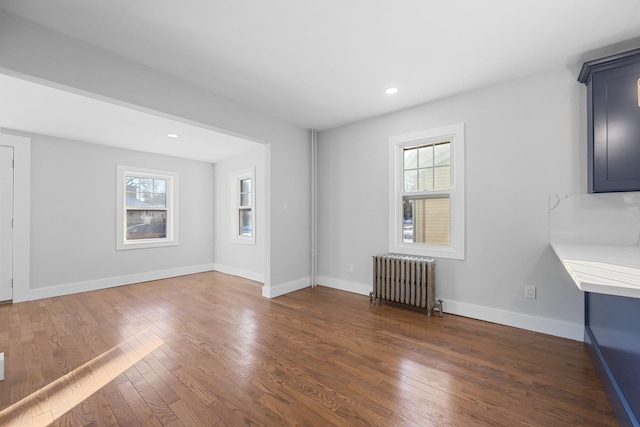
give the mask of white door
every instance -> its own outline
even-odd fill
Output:
[[[13,207],[14,193],[13,147],[4,146],[0,146],[0,301],[12,300],[13,296],[13,287],[12,283],[13,275]]]

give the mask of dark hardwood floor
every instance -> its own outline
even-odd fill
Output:
[[[371,305],[367,297],[322,287],[309,288],[271,300],[263,298],[258,283],[213,272],[23,303],[0,305],[0,352],[5,352],[5,381],[0,382],[0,425],[111,426],[228,426],[232,425],[377,426],[471,426],[492,425],[515,426],[618,425],[583,343],[450,315],[439,318],[391,305]]]

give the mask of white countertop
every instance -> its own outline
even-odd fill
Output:
[[[615,246],[551,243],[552,248],[578,287],[583,291],[629,297],[640,298],[640,248],[635,246]]]

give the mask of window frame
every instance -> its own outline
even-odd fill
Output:
[[[255,245],[256,239],[256,193],[255,168],[252,167],[229,173],[229,233],[229,240],[231,243]],[[248,210],[251,212],[251,236],[242,235],[240,231],[240,212]],[[246,179],[251,179],[250,206],[241,205],[241,181]]]
[[[116,216],[117,220],[116,228],[117,232],[116,249],[121,250],[139,249],[159,247],[178,246],[178,183],[179,173],[172,171],[168,171],[121,165],[117,165],[117,212]],[[157,210],[166,211],[166,237],[162,238],[136,239],[127,240],[126,236],[127,228],[127,215],[128,207],[126,203],[126,176],[134,176],[144,178],[166,179],[167,183],[166,196],[166,209],[151,208],[148,210]]]
[[[464,141],[464,122],[451,125],[435,128],[389,138],[389,252],[463,260],[465,256],[465,212]],[[440,142],[450,140],[451,186],[449,190],[431,190],[420,192],[404,192],[404,148],[408,147]],[[423,244],[403,241],[403,201],[406,196],[416,196],[413,198],[439,198],[448,197],[450,201],[450,245]]]

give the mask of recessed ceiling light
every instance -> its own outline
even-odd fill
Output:
[[[178,134],[174,133],[169,133],[168,132],[167,137],[172,138],[178,138],[179,136]]]
[[[399,89],[396,87],[389,87],[385,89],[385,94],[389,95],[393,95],[397,93],[398,93]]]

